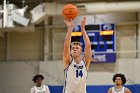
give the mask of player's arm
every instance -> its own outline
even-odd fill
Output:
[[[89,38],[86,32],[85,31],[86,17],[84,17],[84,19],[81,23],[81,30],[83,37],[85,45],[84,54],[84,59],[86,62],[86,67],[88,70],[89,66],[89,65],[91,61],[92,55],[91,46]]]
[[[91,57],[91,62],[97,62],[97,60],[92,58]]]
[[[68,27],[68,29],[65,39],[64,43],[64,47],[63,56],[64,68],[67,68],[68,64],[69,65],[71,60],[70,51],[71,37],[72,32],[74,25],[72,20],[70,21],[65,20],[64,22],[65,22]]]
[[[109,90],[108,88],[108,93],[112,93],[111,87]]]
[[[125,93],[133,93],[127,88],[125,88]]]

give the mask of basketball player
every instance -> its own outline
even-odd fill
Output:
[[[84,17],[83,21],[81,23],[81,30],[83,37],[85,45],[84,54],[83,58],[82,56],[81,58],[82,48],[82,47],[80,43],[81,42],[73,42],[71,45],[71,37],[73,36],[71,36],[73,28],[74,28],[74,24],[72,20],[70,21],[65,20],[66,26],[67,24],[68,29],[65,39],[64,46],[63,57],[65,76],[65,85],[63,89],[63,93],[86,93],[86,85],[87,71],[89,68],[89,67],[91,60],[92,54],[91,50],[91,46],[90,41],[86,32],[85,33],[85,29],[86,17]]]
[[[115,86],[109,89],[108,92],[109,93],[132,93],[129,89],[123,86],[126,82],[126,79],[124,75],[122,74],[115,74],[113,78],[113,82],[115,83]]]
[[[32,80],[35,84],[36,85],[32,88],[31,89],[31,93],[50,93],[48,86],[44,85],[42,85],[42,82],[44,78],[43,75],[37,75],[35,76],[34,76]]]

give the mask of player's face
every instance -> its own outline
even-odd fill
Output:
[[[79,57],[81,54],[82,50],[81,46],[77,45],[72,45],[71,50],[73,58],[74,57]]]
[[[116,77],[115,82],[116,85],[122,85],[122,81],[121,77]]]
[[[42,83],[42,78],[38,78],[36,81],[37,86],[38,85],[41,85]]]

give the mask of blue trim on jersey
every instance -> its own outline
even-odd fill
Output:
[[[86,64],[85,60],[83,58],[82,60],[84,61],[85,67],[86,67]],[[88,77],[88,72],[87,67],[86,69],[87,73],[87,75],[86,80]]]
[[[64,69],[64,72],[67,68],[68,70],[68,68],[71,64],[73,60],[72,58],[70,65],[69,63],[68,67]]]
[[[85,60],[83,58],[82,60],[84,61],[85,67],[86,67],[86,64]],[[88,73],[87,67],[86,69]]]
[[[65,73],[64,71],[65,76],[65,80],[64,84],[63,93],[65,93],[66,87],[67,75],[67,73],[68,69],[65,69]],[[70,66],[70,65],[67,67],[68,68]],[[72,64],[72,61],[71,62]]]
[[[64,90],[63,88],[63,93],[65,93],[66,87],[66,81],[65,79]]]

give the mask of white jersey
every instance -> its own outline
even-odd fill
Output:
[[[125,87],[120,88],[122,89],[117,89],[114,87],[111,88],[112,92],[113,93],[125,93]]]
[[[48,86],[44,85],[40,86],[42,87],[38,87],[34,86],[32,89],[31,87],[31,93],[50,93]]]
[[[70,64],[65,70],[65,85],[63,91],[63,93],[86,93],[86,85],[87,71],[84,60],[81,60],[79,64],[77,64],[74,60],[73,58]]]

